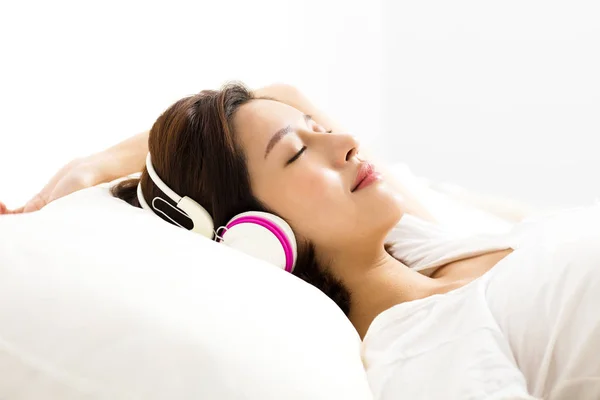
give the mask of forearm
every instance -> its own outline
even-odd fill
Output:
[[[92,160],[98,167],[97,184],[108,182],[127,175],[142,171],[145,164],[145,158],[148,151],[148,139],[149,131],[144,131],[133,136],[111,147],[90,156]]]

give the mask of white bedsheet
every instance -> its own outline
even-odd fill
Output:
[[[480,278],[461,288],[452,292],[394,306],[379,315],[368,330],[363,343],[363,358],[375,399],[522,399],[541,398],[554,400],[563,399],[600,399],[600,245],[600,205],[559,212],[555,215],[519,224],[510,236],[515,250]]]

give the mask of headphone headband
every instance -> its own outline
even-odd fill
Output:
[[[149,174],[152,180],[160,190],[167,195],[171,199],[177,204],[181,200],[181,196],[176,193],[163,182],[156,172],[152,164],[151,159],[151,155],[149,152],[146,157],[146,167]]]

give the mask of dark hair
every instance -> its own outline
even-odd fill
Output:
[[[212,215],[216,227],[224,225],[236,214],[247,211],[259,211],[272,212],[253,195],[243,150],[236,141],[232,121],[234,115],[238,108],[256,98],[242,83],[228,83],[219,90],[205,90],[176,102],[160,115],[150,130],[148,143],[153,165],[158,174],[176,193],[190,197],[203,206]],[[349,292],[342,285],[325,267],[317,262],[314,245],[309,242],[298,242],[298,257],[293,274],[318,288],[328,296],[348,315],[350,306]],[[135,192],[140,178],[146,201],[158,196],[175,205],[152,181],[145,167],[140,177],[121,181],[111,188],[112,195],[123,200],[136,207],[140,206]],[[191,228],[191,220],[157,201],[155,205],[184,227]],[[166,217],[157,212],[158,216],[171,223]]]

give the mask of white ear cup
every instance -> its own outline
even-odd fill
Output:
[[[237,215],[227,223],[225,232],[222,234],[223,242],[229,246],[261,259],[272,263],[288,272],[292,272],[297,258],[297,246],[295,238],[290,226],[282,219],[272,214],[261,212],[246,212]]]
[[[290,241],[294,257],[294,261],[297,257],[297,243],[293,231],[287,222],[280,217],[276,215],[264,212],[248,212],[252,214],[257,214],[271,221],[283,230]],[[247,213],[242,213],[235,217],[239,217]]]
[[[285,270],[286,266],[286,258],[284,250],[278,238],[273,235],[266,227],[245,223],[237,225],[226,231],[223,237],[223,243],[229,247],[234,248],[254,257],[258,258],[271,263],[280,268]]]

